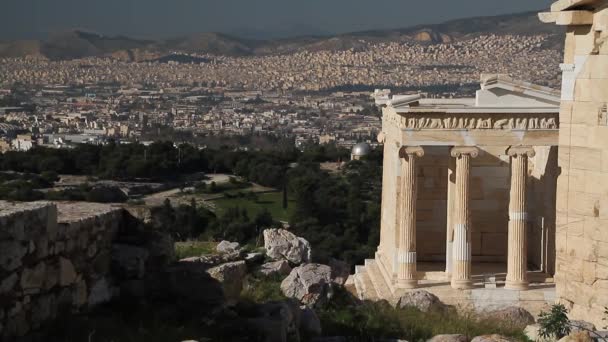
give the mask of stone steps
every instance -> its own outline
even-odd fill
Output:
[[[366,270],[375,289],[380,299],[384,299],[390,302],[393,296],[393,295],[381,272],[377,263],[374,259],[365,259]]]
[[[364,300],[378,301],[378,295],[370,278],[364,266],[356,266],[356,273],[354,278],[355,282],[355,287],[356,287],[359,299]]]

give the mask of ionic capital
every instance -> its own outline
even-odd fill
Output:
[[[422,147],[418,146],[402,146],[399,150],[399,157],[402,158],[409,158],[415,156],[420,157],[424,156],[424,150]]]
[[[382,144],[385,143],[386,139],[386,134],[384,132],[380,132],[377,137],[377,139],[378,143]]]
[[[453,147],[450,152],[452,157],[458,158],[462,156],[463,155],[469,155],[473,158],[477,157],[479,153],[479,149],[477,147],[467,146],[461,146],[457,147]]]
[[[507,154],[511,157],[518,157],[520,156],[533,157],[535,156],[535,152],[533,148],[529,146],[512,146],[507,150]]]

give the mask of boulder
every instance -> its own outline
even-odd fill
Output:
[[[468,340],[465,335],[457,334],[440,334],[442,335],[437,335],[428,340],[427,342],[467,342]]]
[[[264,238],[264,246],[269,257],[275,260],[286,260],[294,264],[300,265],[298,264],[309,262],[311,257],[311,248],[308,241],[286,230],[280,229],[267,229],[263,232]]]
[[[247,253],[245,257],[245,261],[246,261],[248,265],[261,263],[264,259],[264,254],[262,253],[255,252],[253,253]]]
[[[519,329],[523,329],[527,326],[535,323],[535,319],[529,312],[524,309],[519,307],[512,306],[506,308],[489,312],[486,316],[490,319],[507,324]]]
[[[478,336],[472,339],[471,342],[510,342],[515,341],[512,339],[501,335],[495,334],[491,334],[493,335],[486,335]]]
[[[300,327],[300,331],[303,336],[307,337],[320,336],[322,332],[321,322],[319,318],[314,310],[305,306],[300,307],[301,312]]]
[[[232,253],[236,252],[240,250],[240,244],[237,242],[232,242],[224,240],[219,243],[216,247],[216,251],[219,253]]]
[[[397,302],[397,307],[402,308],[409,307],[413,307],[423,312],[437,311],[442,312],[447,310],[448,306],[439,300],[439,298],[433,294],[423,290],[416,290],[407,293],[400,297]]]
[[[221,283],[226,299],[230,302],[237,302],[243,287],[243,282],[247,273],[247,267],[245,261],[237,261],[235,262],[225,263],[207,270],[208,274],[214,279],[215,279]]]
[[[264,276],[281,275],[286,275],[290,273],[292,269],[289,264],[286,260],[278,260],[280,261],[271,262],[263,264],[260,268],[258,272]]]
[[[428,342],[467,342],[468,340],[466,336],[465,335],[457,334],[440,334],[442,335],[437,335],[428,340]]]
[[[314,306],[322,303],[329,299],[332,295],[331,282],[331,268],[326,265],[311,263],[294,268],[289,275],[285,278],[281,284],[281,290],[284,295],[290,298],[294,298],[298,300],[302,303],[308,306]]]
[[[207,255],[203,255],[199,257],[193,257],[185,258],[178,261],[181,263],[187,262],[194,263],[198,263],[204,266],[208,267],[212,267],[226,263],[238,261],[242,259],[238,251],[233,253],[215,254]]]
[[[337,284],[341,285],[341,286],[345,284],[347,280],[350,275],[350,266],[345,262],[332,258],[331,257],[327,265],[331,267],[332,275],[332,281]]]

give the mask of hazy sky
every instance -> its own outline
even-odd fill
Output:
[[[323,0],[105,0],[0,0],[0,39],[27,38],[44,36],[49,32],[78,28],[111,35],[120,34],[142,37],[165,37],[204,31],[233,32],[248,29],[263,31],[280,31],[287,33],[302,31],[336,33],[371,29],[405,27],[425,23],[436,23],[450,19],[474,16],[502,14],[547,8],[552,0]]]

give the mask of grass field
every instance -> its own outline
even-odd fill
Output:
[[[295,201],[289,198],[288,207],[285,211],[282,207],[282,202],[283,196],[282,192],[274,192],[270,193],[265,193],[257,195],[257,200],[250,199],[246,197],[224,198],[212,200],[216,207],[216,214],[221,215],[230,208],[237,207],[241,209],[246,209],[250,218],[254,218],[257,214],[265,209],[269,211],[275,220],[288,221],[295,208]]]
[[[188,241],[186,242],[176,242],[174,246],[177,259],[180,259],[190,257],[196,257],[200,256],[204,254],[211,254],[215,253],[217,242],[199,241]]]

